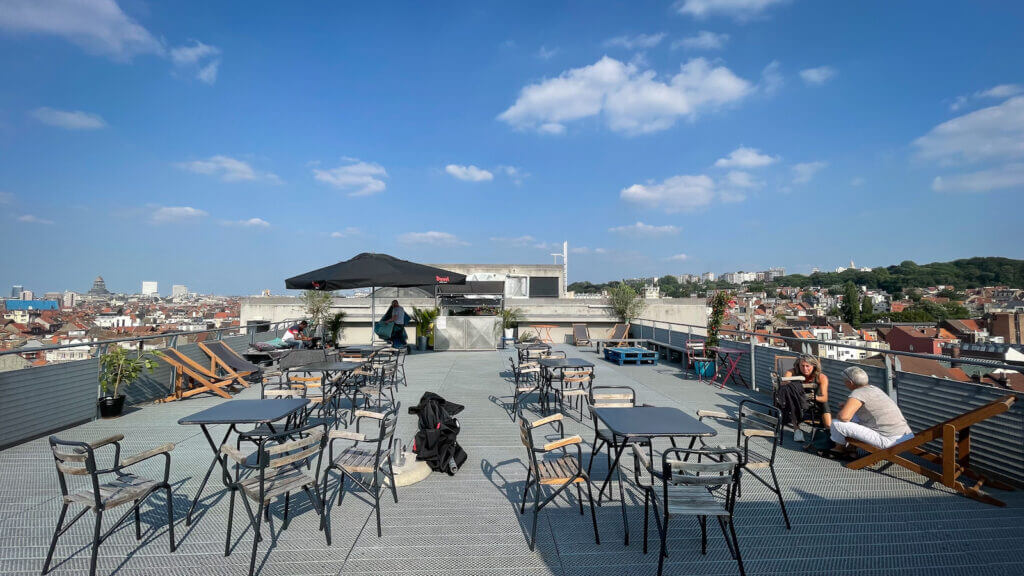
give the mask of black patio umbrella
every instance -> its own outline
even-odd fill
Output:
[[[289,278],[285,281],[287,289],[328,290],[386,287],[412,287],[435,286],[439,284],[463,284],[467,281],[465,275],[376,253],[362,253],[351,259]],[[375,324],[375,298],[371,291],[371,314]]]

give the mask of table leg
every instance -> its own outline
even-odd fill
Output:
[[[186,516],[186,526],[190,526],[192,521],[192,515],[202,495],[202,493],[214,469],[219,461],[219,446],[215,445],[213,440],[206,425],[200,425],[203,433],[214,454],[214,458],[208,468]],[[220,445],[225,444],[235,426],[229,425],[228,429]]]
[[[720,388],[724,388],[726,382],[731,380],[735,383],[735,377],[733,374],[736,369],[738,365],[738,358],[734,358],[731,360],[729,360],[727,355],[726,362],[728,362],[728,369],[726,373],[725,377],[723,377],[720,383]]]

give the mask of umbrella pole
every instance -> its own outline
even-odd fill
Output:
[[[376,337],[375,324],[376,326],[375,301],[375,287],[371,287],[371,340],[370,344],[373,345]]]

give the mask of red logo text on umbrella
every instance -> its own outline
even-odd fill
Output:
[[[448,276],[435,276],[436,282],[442,284],[444,284],[449,283],[450,279]]]

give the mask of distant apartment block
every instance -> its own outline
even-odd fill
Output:
[[[173,285],[171,294],[172,298],[186,298],[188,295],[188,288],[184,285]]]
[[[141,294],[145,296],[159,296],[158,282],[154,281],[143,281]]]

